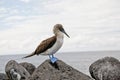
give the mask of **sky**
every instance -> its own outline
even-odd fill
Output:
[[[120,50],[120,0],[0,0],[0,55],[17,54],[28,54],[34,51],[35,49],[41,41],[49,37],[53,36],[53,26],[58,23],[62,24],[66,31],[70,36],[70,38],[64,37],[64,43],[62,47],[59,51],[60,52],[69,52],[88,51],[109,50]]]

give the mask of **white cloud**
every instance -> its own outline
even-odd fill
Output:
[[[20,20],[23,20],[27,17],[23,16],[12,16],[5,18],[5,20],[4,21],[8,23],[9,22],[13,23]]]
[[[6,13],[8,10],[6,8],[2,7],[0,9],[0,14]]]
[[[19,0],[26,3],[30,2],[30,0]]]

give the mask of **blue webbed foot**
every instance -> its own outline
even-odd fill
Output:
[[[55,63],[58,59],[54,57],[53,57],[50,59],[52,63]]]
[[[52,63],[55,63],[58,59],[52,55],[49,55],[50,59]]]

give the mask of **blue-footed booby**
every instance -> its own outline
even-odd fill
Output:
[[[34,55],[40,55],[38,54],[45,55],[49,55],[51,62],[54,63],[57,61],[57,57],[56,59],[53,54],[55,54],[61,47],[63,43],[64,35],[65,34],[68,38],[69,36],[65,31],[62,25],[61,24],[58,24],[54,25],[53,31],[54,35],[54,36],[51,37],[47,39],[42,41],[40,44],[39,46],[38,44],[38,46],[34,52],[27,56],[26,56],[22,58],[26,58],[30,57]]]
[[[21,80],[21,75],[18,73],[17,73],[15,69],[11,69],[10,71],[10,75],[12,79],[13,80]]]

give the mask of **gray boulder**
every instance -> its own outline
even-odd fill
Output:
[[[96,80],[120,80],[120,64],[119,60],[116,59],[112,57],[106,57],[102,59],[100,59],[96,61],[92,64],[91,65],[89,68],[90,73],[92,77]]]
[[[27,79],[30,75],[28,71],[22,66],[17,63],[16,61],[12,60],[10,61],[6,64],[5,71],[7,75],[10,80],[23,80]]]
[[[32,76],[27,79],[28,80],[91,80],[91,78],[89,76],[82,73],[73,68],[60,60],[59,60],[55,63],[53,64],[49,61],[51,60],[47,60],[44,62],[39,66],[37,67],[39,68],[35,68],[37,69],[33,72]]]
[[[0,73],[0,80],[8,80],[7,75],[3,73]]]
[[[23,62],[19,64],[22,65],[30,74],[31,76],[32,74],[36,68],[33,64],[25,62]]]

